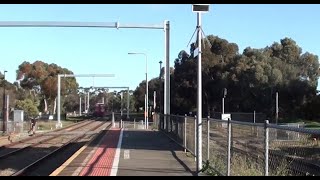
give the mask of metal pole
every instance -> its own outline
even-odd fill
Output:
[[[149,96],[148,91],[148,70],[147,63],[148,65],[147,61],[148,62],[147,56],[148,55],[144,54],[145,55],[146,65],[146,129],[148,129],[148,119],[149,113],[148,106],[149,108],[148,104],[148,100]]]
[[[165,29],[164,27],[165,37],[165,74],[164,91],[164,114],[170,115],[170,63],[169,55],[170,35],[170,22],[166,20],[164,23],[165,23]]]
[[[256,116],[255,111],[254,109],[253,116],[253,123],[256,123]],[[254,126],[252,127],[253,131],[254,135],[255,135],[257,131],[257,127]]]
[[[224,114],[224,96],[222,99],[222,114]]]
[[[195,159],[196,163],[198,158],[197,157],[198,153],[197,148],[198,144],[197,143],[197,116],[195,116],[194,121],[194,147]],[[198,171],[198,165],[197,167],[197,173]]]
[[[127,88],[127,119],[129,119],[130,105],[130,99],[129,88]]]
[[[88,97],[87,102],[87,114],[89,114],[90,102],[90,93],[88,89],[88,95],[87,99]]]
[[[265,176],[268,176],[269,174],[269,162],[268,164],[269,160],[269,130],[268,126],[269,122],[268,120],[265,120],[265,128],[264,126],[265,130]]]
[[[58,96],[57,99],[58,97],[57,104],[57,122],[56,127],[61,128],[62,126],[60,118],[61,118],[60,115],[60,107],[61,101],[60,103],[60,98],[61,88],[60,90],[61,86],[61,76],[63,76],[59,74],[58,77],[58,85],[57,89],[58,87],[57,92],[58,90],[57,95]]]
[[[6,126],[8,124],[9,116],[9,104],[10,100],[9,102],[10,95],[6,95]],[[7,126],[6,129],[7,131]]]
[[[123,92],[121,92],[121,97],[120,95],[121,99],[121,100],[120,104],[121,102],[120,106],[121,114],[121,119],[123,115],[123,107],[122,106],[123,102],[122,104],[123,96]]]
[[[207,116],[207,161],[209,161],[210,157],[210,123],[209,118],[211,117]]]
[[[112,126],[114,129],[115,125],[115,119],[114,112],[112,112]]]
[[[227,157],[227,176],[230,176],[231,168],[231,125],[230,118],[228,118],[228,150],[227,154],[228,152]]]
[[[184,124],[184,152],[186,153],[187,148],[186,150],[187,146],[187,132],[186,134],[187,130],[186,132],[187,126],[187,116],[185,113]]]
[[[197,116],[197,150],[198,148],[197,155],[197,172],[199,172],[201,170],[202,166],[202,75],[201,56],[201,42],[202,38],[201,25],[201,14],[199,11],[197,14],[197,19],[198,39],[198,47],[199,51],[198,60],[198,67],[197,71],[198,75],[198,86],[197,105],[198,109]]]
[[[153,106],[154,110],[154,114],[156,111],[156,91],[154,91],[154,101],[153,99],[154,103],[153,105],[155,106]]]
[[[253,117],[253,123],[256,123],[256,115],[254,110]]]
[[[146,111],[146,93],[145,96],[145,108],[144,112],[145,120],[144,119],[145,126],[144,124],[145,129],[147,129],[146,122],[147,124],[146,115],[147,117],[146,113],[147,109]]]
[[[136,125],[135,121],[135,117],[134,120],[134,130],[135,128],[135,123]]]
[[[99,28],[118,28],[116,29],[123,28],[131,28],[152,29],[162,29],[164,28],[162,23],[156,24],[136,24],[122,23],[121,26],[119,22],[83,22],[53,21],[0,21],[0,27],[78,27]]]
[[[159,77],[160,83],[159,98],[159,114],[163,113],[162,108],[162,82],[161,73],[162,65],[162,61],[159,61],[160,67]]]
[[[84,111],[86,114],[87,110],[87,104],[86,106],[87,102],[86,94],[84,92]]]
[[[82,113],[81,108],[81,97],[80,95],[79,106],[79,116],[81,116],[81,111]]]
[[[278,124],[278,111],[279,113],[278,104],[278,92],[276,92],[276,124]]]
[[[4,77],[3,81],[4,85],[2,86],[4,87],[3,92],[3,133],[4,135],[7,131],[7,123],[6,116],[7,118],[6,113],[6,92],[5,87],[6,89],[5,77],[5,73],[8,71],[4,71]]]

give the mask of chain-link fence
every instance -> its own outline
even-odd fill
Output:
[[[289,126],[277,125],[271,124],[267,121],[264,123],[255,123],[205,118],[202,121],[202,159],[204,163],[209,165],[209,172],[214,175],[249,176],[259,176],[263,175],[282,176],[293,176],[320,175],[320,130],[311,130]],[[158,123],[158,127],[174,140],[195,156],[197,150],[196,145],[196,117],[159,115],[154,117]]]
[[[150,130],[157,129],[159,129],[160,123],[159,119],[159,115],[157,114],[148,119],[148,127],[146,125],[144,114],[138,113],[140,114],[135,114],[131,115],[129,119],[125,117],[126,118],[121,117],[121,115],[116,113],[114,113],[114,120],[112,117],[112,113],[110,116],[111,121],[114,121],[115,127],[119,127],[129,129],[144,129],[148,128]]]
[[[13,134],[11,133],[18,134],[23,133],[28,131],[29,130],[28,128],[30,127],[30,123],[28,122],[19,122],[11,121],[7,121],[6,126],[6,132],[9,134]],[[2,132],[3,130],[3,121],[0,122],[0,128]]]

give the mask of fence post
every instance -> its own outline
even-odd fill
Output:
[[[186,141],[187,137],[186,139],[187,136],[186,131],[187,123],[186,125],[187,121],[187,116],[185,113],[184,124],[184,152],[186,153],[187,148],[186,150],[187,145],[186,147],[187,144]]]
[[[197,141],[196,136],[196,123],[197,117],[195,114],[194,121],[194,152],[195,156],[194,160],[196,161],[197,150],[197,146],[196,139]]]
[[[169,121],[168,123],[168,117],[167,119],[168,115],[165,115],[165,127],[167,134],[169,131],[169,123],[168,125]]]
[[[227,149],[228,147],[227,158],[228,158],[227,161],[227,176],[230,176],[231,166],[231,125],[230,118],[228,118],[228,126],[227,124],[228,130],[228,145]]]
[[[268,164],[269,160],[269,130],[268,126],[269,122],[268,120],[265,120],[264,128],[265,130],[265,176],[269,176],[269,162]]]
[[[207,116],[207,160],[209,163],[210,155],[210,121],[209,120],[210,116]]]
[[[135,123],[136,125],[135,119],[134,117],[134,130],[135,128]]]
[[[115,121],[114,112],[112,112],[112,126],[114,129],[115,125]]]

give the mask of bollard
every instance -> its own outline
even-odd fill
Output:
[[[115,128],[115,121],[114,112],[112,112],[112,127]]]

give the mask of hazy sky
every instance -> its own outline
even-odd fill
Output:
[[[76,78],[80,85],[84,87],[93,86],[129,86],[131,90],[136,88],[145,77],[145,60],[143,55],[128,55],[128,51],[143,52],[148,55],[148,75],[150,79],[159,76],[159,61],[164,59],[164,30],[137,29],[91,28],[2,28],[0,30],[0,71],[7,70],[6,79],[11,82],[15,81],[17,68],[24,60],[32,63],[37,60],[41,60],[47,63],[53,63],[71,70],[76,74],[115,74],[115,78]],[[279,42],[281,38],[288,37],[294,39],[303,50],[319,55],[320,29],[319,21],[320,17],[320,5],[313,4],[307,5],[259,5],[241,4],[233,5],[214,4],[210,6],[210,12],[202,15],[203,30],[206,35],[212,34],[238,44],[241,53],[245,47],[261,48],[271,45],[274,41]],[[196,14],[192,12],[190,4],[178,5],[155,4],[117,5],[113,4],[77,5],[8,5],[0,4],[0,21],[69,21],[92,22],[112,22],[142,24],[159,24],[168,19],[171,25],[170,36],[170,65],[174,66],[174,61],[180,50],[189,50],[188,43],[196,27]]]

